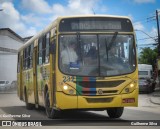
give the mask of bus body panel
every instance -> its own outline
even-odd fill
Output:
[[[64,85],[68,85],[74,88],[78,93],[82,92],[82,91],[81,87],[79,92],[78,90],[80,89],[76,87],[76,83],[70,82],[68,82],[64,83],[64,80],[67,81],[67,79],[70,80],[72,76],[65,75],[63,74],[57,69],[57,75],[58,73],[57,80],[57,89],[56,96],[57,108],[62,110],[67,109],[94,109],[112,107],[121,107],[134,106],[134,107],[138,106],[138,96],[139,92],[138,87],[138,69],[136,69],[134,73],[128,74],[127,76],[109,77],[105,79],[101,80],[100,81],[98,76],[94,84],[101,82],[106,82],[111,81],[113,82],[119,80],[124,80],[126,81],[121,84],[116,86],[117,87],[108,88],[107,86],[104,88],[97,88],[96,86],[96,93],[95,95],[91,95],[85,96],[82,94],[78,94],[74,96],[65,94],[63,91],[63,87]],[[132,83],[133,81],[135,85],[135,90],[130,93],[122,93],[122,92],[128,85]],[[104,91],[118,90],[118,93],[115,95],[108,94],[100,95],[98,94],[98,90],[101,89]],[[74,78],[74,82],[77,82],[81,80],[81,82],[82,82],[86,81],[82,78],[88,79],[88,77],[76,77],[78,78],[77,80],[75,76]],[[123,99],[134,99],[134,102],[127,102],[123,103]]]
[[[28,93],[28,101],[29,103],[33,103],[34,105],[35,102],[34,95],[35,97],[34,93],[34,89],[33,76],[33,69],[29,69],[27,72],[28,80],[27,84],[28,83],[26,86],[28,85],[27,91]]]
[[[49,57],[50,66],[48,70],[50,71],[50,86],[49,84],[50,88],[49,86],[50,92],[49,91],[50,102],[50,106],[53,107],[57,107],[55,106],[56,104],[56,94],[55,96],[56,90],[56,57],[55,55],[50,53],[50,59]],[[56,30],[56,26],[53,26],[53,28],[51,28],[50,33],[50,45],[53,46],[51,45],[56,44],[56,39],[57,39],[55,31]]]
[[[125,107],[129,106],[136,107],[138,106],[138,100],[139,88],[136,88],[132,93],[128,94],[122,94],[122,101],[123,99],[134,98],[135,100],[135,102],[133,103],[125,102],[127,103],[122,103],[122,105],[120,106]]]
[[[33,56],[33,82],[34,90],[33,88],[34,94],[35,104],[38,104],[38,94],[37,81],[37,44],[36,46],[37,41],[34,42]]]
[[[23,76],[19,73],[17,73],[17,94],[21,101],[22,99],[23,101],[22,93],[21,88],[22,90],[21,81],[21,77],[19,76]]]
[[[23,75],[22,73],[23,77],[24,82],[23,80],[24,91],[22,91],[27,93],[28,100],[28,103],[30,103],[34,104],[35,102],[34,88],[33,77],[33,69],[30,69],[23,71]],[[25,98],[24,99],[25,101]]]
[[[77,102],[78,104],[77,96],[73,96],[67,95],[62,92],[56,92],[56,97],[57,101],[56,99],[57,104],[56,102],[56,108],[59,109],[63,110],[64,109],[77,109],[78,107]]]
[[[47,86],[49,91],[50,91],[50,64],[44,64],[46,65],[37,66],[37,80],[38,94],[38,104],[42,106],[44,106],[44,92],[45,86]]]
[[[18,61],[17,65],[18,63],[17,70],[17,92],[20,99],[21,100],[23,100],[23,92],[24,94],[23,89],[23,84],[22,86],[23,80],[22,76],[23,68],[23,60],[22,62],[23,58],[23,54],[22,53],[24,52],[20,51],[18,54]]]
[[[137,89],[132,92],[133,93],[128,94],[124,94],[112,96],[71,96],[67,95],[62,92],[58,92],[56,93],[57,103],[57,109],[62,109],[60,110],[69,109],[99,109],[106,109],[110,107],[119,107],[136,106],[134,107],[138,106],[138,89]],[[123,99],[127,99],[130,98],[135,99],[135,102],[131,103],[123,103],[122,101]]]

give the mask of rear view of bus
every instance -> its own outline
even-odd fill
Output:
[[[135,35],[133,27],[131,21],[127,17],[99,16],[88,16],[86,17],[63,17],[58,19],[57,34],[56,50],[55,55],[56,55],[55,72],[55,83],[54,106],[53,110],[48,110],[49,117],[54,118],[57,114],[57,109],[60,110],[72,109],[81,110],[106,110],[110,118],[118,118],[122,115],[124,107],[129,106],[138,106],[138,73],[136,55],[136,46]]]

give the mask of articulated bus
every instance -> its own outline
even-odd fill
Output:
[[[33,37],[20,48],[18,52],[18,66],[17,70],[18,82],[18,95],[20,99],[26,103],[26,108],[29,109],[41,107],[45,107],[47,116],[50,118],[58,118],[60,112],[68,110],[84,110],[88,111],[105,110],[110,118],[119,118],[123,113],[124,107],[131,106],[138,106],[138,73],[135,34],[131,20],[127,17],[120,16],[96,15],[91,15],[89,16],[75,16],[59,17],[41,32]]]

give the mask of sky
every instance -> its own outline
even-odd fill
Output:
[[[0,0],[0,9],[3,9],[3,11],[0,11],[0,28],[10,28],[22,37],[25,37],[34,35],[43,29],[49,24],[53,21],[59,16],[72,15],[81,15],[94,14],[99,15],[97,14],[108,15],[114,15],[129,16],[131,19],[136,30],[141,30],[136,32],[137,37],[138,49],[141,49],[146,46],[152,47],[154,46],[145,44],[152,44],[156,42],[150,37],[157,37],[157,24],[155,18],[156,10],[160,10],[160,0]],[[160,11],[159,14],[160,16]]]

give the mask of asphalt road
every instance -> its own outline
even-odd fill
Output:
[[[124,112],[121,118],[117,119],[110,119],[107,114],[106,111],[92,111],[88,112],[80,111],[69,112],[65,112],[60,115],[61,118],[55,120],[51,120],[46,117],[45,111],[44,109],[38,110],[37,109],[31,110],[26,110],[24,102],[20,101],[15,92],[11,93],[1,93],[0,96],[0,120],[37,120],[35,121],[42,120],[50,120],[47,125],[50,126],[49,128],[53,126],[58,126],[57,129],[60,126],[67,128],[66,126],[85,126],[83,127],[93,126],[95,129],[98,125],[102,128],[107,127],[105,126],[110,125],[113,129],[113,125],[119,127],[119,126],[123,126],[125,124],[131,124],[131,122],[135,122],[134,120],[138,121],[145,120],[149,120],[154,123],[154,120],[160,120],[160,106],[158,105],[152,104],[150,101],[150,95],[142,94],[139,95],[139,107],[137,107],[125,108]],[[153,126],[150,128],[158,128],[160,127]],[[142,126],[145,127],[146,129],[146,126]],[[127,127],[126,125],[125,128]]]

